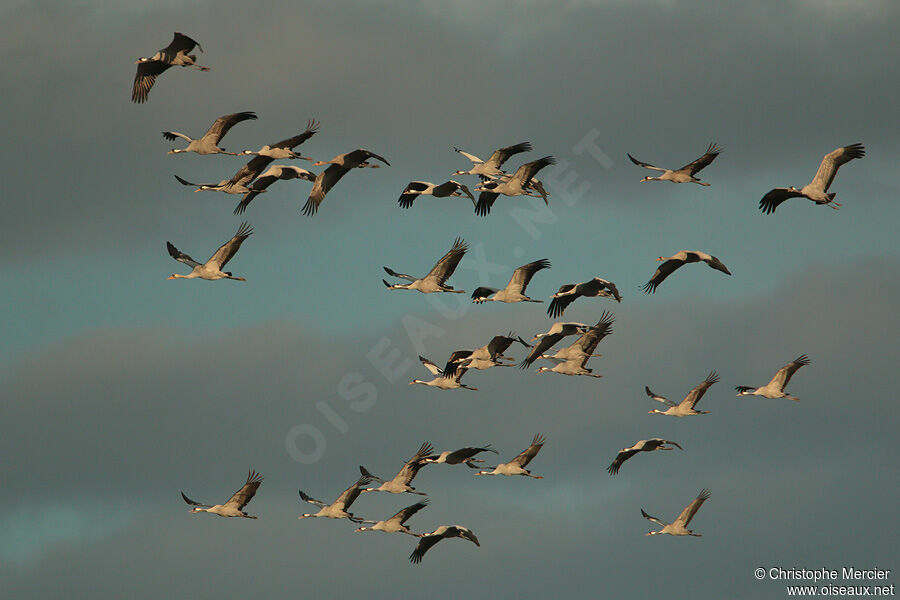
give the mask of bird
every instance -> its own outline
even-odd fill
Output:
[[[370,159],[374,158],[389,166],[391,165],[386,159],[365,149],[357,149],[353,151],[339,155],[328,161],[317,161],[313,163],[314,166],[331,165],[317,176],[312,190],[307,201],[302,210],[303,214],[307,216],[313,216],[329,191],[344,175],[352,169],[362,167],[375,168],[379,166],[366,162]]]
[[[167,154],[175,154],[193,152],[201,155],[216,154],[225,154],[237,157],[237,153],[228,152],[218,146],[221,140],[235,124],[247,120],[253,120],[257,119],[256,113],[249,111],[245,111],[221,116],[213,123],[202,137],[197,139],[192,138],[185,134],[174,131],[166,131],[162,133],[164,138],[171,141],[181,138],[188,141],[188,146],[182,149],[174,148],[168,151]]]
[[[423,458],[424,462],[429,463],[454,465],[459,464],[465,464],[470,468],[475,469],[480,468],[473,463],[477,463],[484,462],[483,459],[477,459],[473,457],[482,452],[488,452],[499,453],[489,444],[482,447],[466,447],[453,451],[444,451],[437,455],[433,455]]]
[[[605,310],[599,321],[584,333],[571,345],[560,350],[552,356],[542,355],[538,358],[547,359],[557,363],[553,368],[540,367],[537,373],[550,372],[572,376],[583,375],[599,378],[603,375],[592,374],[592,370],[585,367],[587,361],[592,357],[601,355],[593,354],[600,340],[612,333],[612,324],[615,320],[613,315]]]
[[[532,349],[529,355],[519,363],[519,367],[524,369],[528,367],[536,360],[542,356],[545,351],[549,349],[562,339],[567,336],[586,333],[591,327],[583,323],[571,322],[558,322],[553,324],[549,330],[545,333],[535,335],[531,341],[540,340]]]
[[[494,178],[504,174],[500,167],[513,155],[524,152],[531,151],[532,147],[531,143],[527,141],[498,149],[493,152],[487,161],[483,161],[475,155],[466,152],[454,147],[455,151],[469,159],[473,164],[472,168],[467,171],[460,170],[453,173],[453,175],[478,175],[482,181]]]
[[[303,179],[309,181],[315,181],[316,174],[300,167],[289,165],[273,165],[263,173],[253,182],[248,191],[241,200],[234,210],[232,214],[243,214],[250,202],[258,195],[263,192],[276,181],[281,180]]]
[[[371,482],[371,477],[361,476],[358,480],[344,491],[340,495],[332,504],[328,505],[307,495],[300,489],[299,494],[302,500],[321,508],[317,513],[305,513],[297,518],[300,519],[314,517],[322,517],[336,519],[346,518],[355,523],[362,523],[363,520],[353,515],[348,510],[352,504],[358,497],[362,491],[362,486],[366,485]]]
[[[550,318],[557,318],[561,316],[569,305],[580,297],[611,297],[620,303],[622,299],[615,284],[599,277],[595,277],[591,280],[586,282],[574,284],[563,284],[552,297],[547,313]]]
[[[655,409],[648,412],[648,414],[659,414],[680,417],[691,415],[704,414],[708,414],[710,411],[699,411],[695,410],[695,406],[703,396],[711,385],[719,381],[719,376],[715,371],[711,371],[705,380],[691,390],[681,402],[677,404],[661,396],[654,394],[649,387],[644,386],[646,394],[651,398],[668,406],[667,410],[663,411]]]
[[[704,186],[710,186],[710,184],[700,181],[695,175],[701,170],[709,165],[719,154],[723,150],[716,144],[711,142],[705,154],[699,158],[679,169],[675,170],[660,168],[638,160],[629,154],[626,154],[634,164],[648,169],[663,172],[663,175],[656,177],[648,176],[641,179],[641,182],[653,181],[669,181],[673,183],[681,183],[692,182]]]
[[[499,195],[513,196],[526,195],[532,195],[530,185],[535,174],[543,168],[556,163],[556,159],[552,156],[546,156],[537,160],[526,163],[519,167],[513,175],[499,181],[489,181],[474,189],[480,193],[475,209],[476,215],[485,216],[490,213],[491,207]],[[547,204],[546,192],[541,195]]]
[[[209,191],[219,191],[231,194],[246,194],[252,192],[252,188],[248,186],[251,180],[262,170],[255,172],[252,176],[237,182],[233,179],[229,180],[222,180],[217,183],[206,183],[202,184],[194,183],[184,179],[177,175],[174,175],[175,179],[184,186],[190,186],[195,187],[194,192]],[[263,193],[264,189],[258,192]]]
[[[727,268],[718,258],[700,251],[689,251],[683,250],[669,257],[659,257],[656,261],[665,261],[655,272],[649,281],[642,288],[645,293],[654,293],[659,285],[673,272],[685,264],[703,261],[712,268],[722,272],[730,276],[731,272]]]
[[[228,241],[218,248],[206,263],[200,264],[188,255],[178,250],[174,245],[167,241],[166,245],[170,256],[176,260],[190,266],[193,270],[187,275],[173,274],[166,279],[176,279],[181,278],[190,279],[199,278],[209,280],[218,280],[224,278],[242,281],[247,281],[242,277],[234,277],[231,272],[226,272],[221,270],[236,253],[244,241],[253,233],[253,229],[248,223],[244,222],[240,226],[234,236]]]
[[[811,364],[807,355],[803,354],[780,369],[766,386],[756,388],[749,386],[736,386],[737,396],[750,395],[757,395],[772,399],[784,398],[799,402],[799,398],[790,395],[786,393],[785,388],[796,371],[802,367]]]
[[[428,456],[433,452],[433,448],[430,443],[424,442],[414,456],[405,463],[403,467],[394,478],[389,481],[384,480],[373,475],[362,466],[358,467],[362,475],[382,484],[382,485],[376,488],[365,488],[361,492],[375,492],[380,491],[397,494],[406,492],[425,496],[427,494],[418,491],[413,487],[410,484],[421,468],[427,464],[423,459]]]
[[[402,509],[388,519],[379,521],[362,521],[373,525],[370,527],[363,526],[356,529],[355,532],[372,531],[380,531],[390,533],[396,532],[405,533],[417,537],[421,535],[412,532],[404,523],[421,509],[427,506],[429,500],[425,499]]]
[[[467,196],[475,206],[475,199],[468,187],[451,179],[441,184],[437,185],[433,183],[424,181],[412,181],[405,187],[398,200],[400,207],[406,209],[410,208],[413,204],[416,198],[421,195],[431,195],[435,197],[458,197]]]
[[[525,290],[535,273],[540,270],[550,268],[552,263],[547,259],[541,259],[518,267],[514,272],[510,280],[504,289],[500,290],[488,287],[478,287],[472,294],[472,302],[478,304],[490,301],[509,303],[526,302],[539,303],[543,300],[535,300],[525,295]]]
[[[453,293],[465,293],[465,290],[457,290],[446,284],[446,280],[452,276],[460,261],[469,248],[463,238],[457,237],[450,249],[436,264],[426,276],[418,279],[409,275],[398,273],[387,267],[382,267],[388,275],[398,278],[408,280],[409,284],[389,284],[383,279],[383,283],[389,290],[406,289],[416,290],[422,293],[446,292]]]
[[[543,476],[535,475],[525,468],[536,455],[538,454],[545,442],[545,438],[540,434],[536,434],[530,446],[510,461],[506,463],[502,463],[490,470],[479,471],[474,475],[500,475],[509,476],[520,475],[542,480]]]
[[[477,391],[479,389],[461,383],[461,379],[468,369],[460,366],[454,363],[448,362],[444,369],[439,368],[435,363],[420,355],[419,360],[435,377],[431,380],[427,381],[416,379],[411,380],[409,385],[420,384],[444,390],[457,389],[465,389],[473,391]]]
[[[142,57],[136,60],[137,67],[132,92],[132,103],[143,103],[148,99],[148,95],[158,76],[172,66],[194,67],[204,71],[210,71],[209,67],[200,66],[196,64],[196,56],[187,54],[196,46],[202,53],[202,48],[196,41],[181,33],[175,32],[172,42],[166,47],[158,51],[151,57]]]
[[[671,523],[667,524],[655,517],[650,516],[641,508],[641,513],[643,517],[652,522],[662,526],[662,530],[648,532],[646,535],[656,535],[667,534],[677,536],[690,536],[701,537],[701,534],[696,533],[686,528],[703,503],[710,497],[709,491],[704,488],[692,502],[686,507],[682,511],[678,517]]]
[[[865,154],[865,148],[860,142],[846,146],[841,147],[824,156],[816,174],[811,182],[799,189],[792,186],[787,188],[775,188],[770,191],[760,200],[759,207],[762,212],[766,214],[774,213],[778,206],[784,201],[794,197],[805,197],[817,204],[829,206],[837,210],[842,204],[833,201],[837,193],[828,193],[829,188],[840,166],[856,158],[863,158]]]
[[[658,450],[671,450],[675,447],[684,450],[678,443],[659,438],[652,438],[645,440],[640,440],[630,447],[623,448],[617,455],[614,460],[607,469],[610,475],[616,475],[624,462],[633,456],[641,452],[650,452]]]
[[[460,525],[451,525],[453,526],[442,525],[430,534],[422,534],[416,547],[409,557],[410,562],[417,564],[421,562],[425,553],[433,546],[443,539],[458,537],[468,540],[480,547],[480,544],[475,534],[467,528]]]
[[[264,156],[273,160],[292,159],[300,159],[312,162],[311,157],[305,157],[297,153],[292,149],[314,136],[318,129],[320,124],[313,119],[307,121],[306,130],[299,134],[294,136],[269,145],[265,145],[258,150],[245,149],[239,154],[244,155]]]
[[[215,514],[221,517],[240,517],[254,519],[258,517],[246,514],[243,510],[246,505],[251,501],[264,478],[260,474],[251,469],[244,485],[236,492],[224,504],[210,505],[198,503],[188,498],[182,490],[181,495],[186,503],[193,506],[190,512],[193,513],[205,512]]]
[[[516,336],[512,331],[510,334],[494,336],[488,344],[473,350],[465,349],[455,351],[450,357],[444,370],[444,374],[449,377],[454,375],[457,367],[464,367],[468,369],[482,370],[497,366],[513,366],[512,364],[502,363],[500,359],[507,358],[503,354],[513,342],[518,342],[527,348],[532,347],[520,337]]]

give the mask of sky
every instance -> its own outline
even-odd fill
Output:
[[[897,186],[900,5],[887,1],[766,1],[750,4],[670,0],[607,1],[235,3],[10,2],[0,7],[1,101],[4,115],[5,217],[0,224],[0,279],[5,282],[0,371],[5,406],[0,424],[0,475],[8,491],[0,501],[0,580],[14,598],[211,597],[232,594],[397,597],[397,581],[437,598],[547,595],[639,597],[690,590],[694,599],[783,597],[784,582],[753,579],[754,568],[897,568],[897,517],[896,308],[900,302]],[[592,323],[610,309],[616,323],[590,363],[601,379],[496,369],[465,375],[478,391],[442,391],[407,384],[428,376],[417,355],[442,363],[455,349],[476,347],[509,330],[528,338],[550,327],[545,304],[474,304],[465,296],[384,290],[382,266],[423,276],[459,235],[471,246],[449,284],[469,291],[482,284],[501,288],[520,264],[547,257],[553,268],[537,273],[527,291],[545,302],[560,285],[600,277],[616,282],[624,300],[582,299],[568,307],[564,319]],[[241,167],[241,157],[166,154],[165,129],[201,135],[217,116],[249,109],[260,117],[234,126],[221,145],[234,152],[298,134],[313,117],[322,127],[299,151],[322,160],[361,147],[385,157],[391,165],[350,173],[329,193],[315,218],[300,214],[311,184],[278,181],[243,216],[255,229],[228,267],[247,282],[165,280],[188,269],[167,256],[166,240],[202,261],[236,231],[235,195],[190,192],[172,177],[218,182]],[[399,534],[355,533],[349,522],[295,517],[309,510],[297,490],[329,502],[358,477],[358,465],[388,477],[426,440],[439,450],[491,443],[505,462],[527,446],[536,432],[548,441],[529,467],[545,479],[475,477],[463,466],[429,465],[414,480],[431,502],[408,522],[416,532],[457,523],[476,531],[482,547],[451,539],[433,548],[418,567],[406,561],[415,541]],[[551,201],[500,197],[488,218],[475,217],[467,199],[421,197],[408,212],[395,203],[410,180],[441,182],[469,164],[453,147],[485,157],[496,148],[528,140],[535,150],[512,158],[509,167],[550,154],[559,164],[540,173]],[[867,155],[842,167],[831,188],[843,206],[837,211],[795,198],[763,216],[757,202],[771,187],[807,184],[825,153],[859,141]],[[212,70],[171,69],[159,78],[143,106],[129,102],[135,61],[168,44],[176,30],[201,42],[198,62]],[[258,521],[190,514],[178,491],[205,502],[222,502],[241,485],[250,467],[266,477],[248,510]],[[711,141],[725,150],[700,176],[710,187],[638,181],[648,173],[625,156],[676,169],[701,155]],[[646,414],[658,405],[642,393],[645,385],[677,402],[713,369],[723,377],[700,402],[709,415],[679,419]],[[683,267],[650,296],[639,292],[663,257],[683,249],[708,251],[729,266],[731,278],[698,264]],[[649,537],[639,509],[670,521],[706,486],[713,494],[690,524],[703,538]],[[734,396],[734,385],[764,385],[780,367],[805,352],[811,359],[787,388],[800,402]],[[619,449],[651,436],[675,440],[685,449],[633,457],[614,478],[605,471]],[[382,520],[420,497],[366,494],[353,506],[357,515]]]

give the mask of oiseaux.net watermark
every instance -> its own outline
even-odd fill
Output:
[[[879,568],[860,568],[852,566],[845,566],[838,569],[822,568],[803,568],[776,566],[759,567],[754,570],[754,579],[785,583],[786,596],[822,596],[826,597],[865,596],[895,596],[895,586],[890,582],[892,570]]]

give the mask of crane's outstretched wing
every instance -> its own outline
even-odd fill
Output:
[[[307,123],[306,130],[298,135],[290,137],[270,145],[270,148],[292,149],[296,146],[301,144],[313,136],[317,131],[320,124],[313,119],[309,119]]]
[[[540,270],[550,268],[552,263],[547,259],[541,259],[521,266],[516,269],[506,287],[507,291],[516,291],[523,294],[527,286],[536,272]]]
[[[789,382],[794,373],[801,367],[811,364],[807,355],[803,354],[793,361],[784,366],[777,372],[768,385],[769,386],[775,386],[783,391]]]
[[[705,380],[691,390],[684,399],[681,404],[685,405],[693,409],[709,388],[709,387],[720,380],[719,376],[715,371],[711,371]]]
[[[683,261],[671,259],[664,262],[657,269],[649,281],[641,289],[646,293],[654,293],[659,285],[672,273],[686,263]]]
[[[545,442],[545,438],[540,434],[536,434],[531,445],[510,461],[511,464],[516,464],[523,468],[528,465],[531,460],[538,454]]]
[[[167,241],[166,243],[168,252],[172,258],[189,266],[192,268],[196,267],[200,265],[197,261],[193,259],[188,255],[178,250],[174,245]]]
[[[247,222],[243,222],[240,226],[235,235],[215,252],[208,262],[221,270],[237,252],[241,245],[253,232],[252,228]]]
[[[417,512],[428,505],[428,498],[412,505],[405,507],[388,519],[395,521],[402,525]]]
[[[865,156],[865,147],[860,143],[856,143],[851,145],[839,148],[826,155],[823,159],[817,172],[811,183],[815,188],[823,192],[827,192],[839,168],[851,160]]]
[[[708,489],[704,488],[698,495],[694,501],[686,507],[682,511],[674,523],[680,523],[686,527],[704,502],[710,497],[710,493]]]
[[[446,281],[453,273],[468,249],[466,242],[458,237],[455,240],[450,250],[441,258],[424,279],[433,278],[439,285],[443,286]]]
[[[173,65],[158,61],[146,61],[138,64],[133,84],[132,101],[136,103],[144,103],[148,98],[149,92],[156,80],[158,76]]]
[[[254,111],[248,111],[229,114],[219,117],[210,127],[202,137],[205,138],[209,137],[216,143],[222,139],[235,124],[247,120],[254,120],[258,118]]]
[[[497,168],[503,165],[509,158],[515,154],[530,151],[533,149],[531,143],[526,141],[521,143],[501,148],[493,152],[485,164]]]
[[[759,205],[760,210],[765,214],[769,214],[774,213],[778,206],[785,201],[791,198],[798,197],[803,197],[803,194],[798,191],[794,191],[789,188],[775,188],[770,191],[760,200]]]
[[[641,513],[644,518],[665,528],[666,524],[666,523],[655,517],[651,516],[648,514],[642,509],[641,508]]]
[[[317,176],[307,201],[302,209],[302,213],[306,216],[313,216],[329,191],[350,169],[336,164],[332,164]]]
[[[187,497],[182,490],[181,495],[182,497],[186,503],[193,506],[197,506],[205,508],[209,508],[213,505],[199,503],[192,500]]]
[[[253,470],[251,470],[244,485],[236,492],[232,496],[224,505],[233,507],[238,510],[242,510],[254,496],[263,479],[261,475]]]
[[[719,155],[722,150],[716,143],[711,143],[704,155],[681,168],[679,171],[683,171],[693,176],[698,172],[707,166]]]
[[[645,168],[661,172],[665,172],[667,169],[657,167],[648,163],[640,161],[629,154],[627,154],[628,158],[636,165]]]

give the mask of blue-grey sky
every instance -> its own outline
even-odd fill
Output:
[[[0,9],[6,203],[0,242],[0,278],[5,282],[0,374],[7,406],[0,424],[1,476],[9,491],[0,502],[0,578],[15,597],[218,597],[230,593],[396,596],[395,582],[437,597],[571,595],[639,597],[691,589],[694,598],[783,597],[781,584],[752,579],[756,566],[896,568],[898,555],[887,531],[896,531],[896,308],[900,299],[896,170],[900,151],[897,123],[899,6],[889,1],[762,2],[741,5],[673,0],[529,2],[138,3],[11,3]],[[498,369],[465,376],[479,392],[440,392],[406,383],[427,376],[416,355],[441,362],[455,349],[480,345],[510,329],[528,337],[550,326],[542,304],[472,306],[467,297],[385,291],[381,266],[422,275],[459,235],[472,246],[450,283],[468,291],[479,285],[502,286],[519,264],[546,257],[554,266],[534,276],[529,295],[546,300],[561,284],[600,276],[617,282],[624,301],[578,300],[564,318],[592,323],[608,308],[617,322],[591,363],[602,380]],[[200,135],[218,115],[253,109],[260,119],[236,125],[221,144],[230,151],[253,148],[296,134],[314,117],[322,127],[300,150],[321,160],[362,146],[387,158],[392,166],[349,173],[329,194],[314,219],[300,215],[310,184],[278,181],[244,215],[256,230],[228,266],[248,282],[165,281],[186,269],[166,254],[166,240],[202,260],[236,231],[235,195],[192,192],[173,180],[218,181],[240,168],[240,157],[168,155],[164,129]],[[355,478],[358,464],[389,475],[426,439],[440,449],[492,442],[508,461],[539,431],[549,440],[531,466],[546,479],[474,478],[465,467],[428,466],[416,480],[432,502],[409,522],[416,532],[455,522],[477,531],[482,548],[454,540],[434,548],[417,568],[406,562],[414,541],[406,536],[354,534],[348,522],[295,519],[311,507],[298,501],[297,488],[329,502]],[[406,212],[395,201],[409,180],[443,181],[469,164],[452,147],[487,156],[494,148],[528,139],[535,147],[509,165],[552,153],[560,164],[542,173],[551,205],[502,197],[486,219],[476,218],[467,200],[424,197]],[[763,216],[756,205],[769,188],[808,183],[825,153],[854,141],[866,144],[867,156],[842,167],[833,185],[840,212],[796,198]],[[201,42],[208,73],[173,68],[160,77],[143,106],[129,102],[135,60],[167,45],[176,29]],[[189,514],[177,492],[219,503],[238,487],[250,466],[266,477],[249,509],[258,522]],[[647,182],[625,153],[662,166],[679,167],[700,155],[712,140],[725,150],[701,175],[712,187]],[[677,400],[715,368],[723,377],[702,399],[709,416],[681,419],[652,416],[644,385]],[[655,257],[695,248],[719,256],[734,276],[689,264],[648,297],[638,291],[656,269]],[[705,486],[714,494],[691,523],[703,539],[648,538],[640,510],[671,520]],[[734,396],[733,385],[764,385],[777,369],[803,352],[813,360],[790,383],[801,403]],[[654,436],[677,440],[686,451],[638,456],[611,479],[604,470],[621,447]],[[358,515],[383,519],[417,498],[367,494],[355,506]]]

